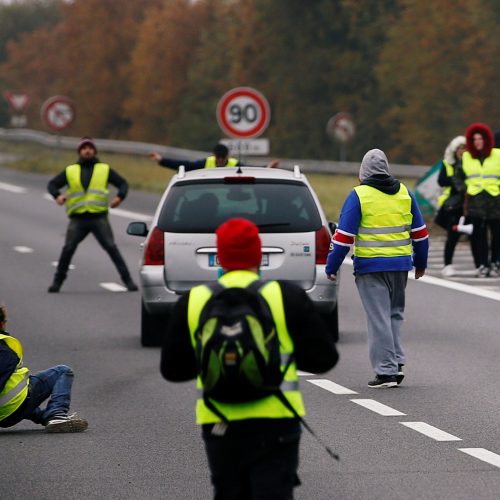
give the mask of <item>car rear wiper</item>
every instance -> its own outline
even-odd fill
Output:
[[[260,228],[263,228],[279,226],[288,226],[291,224],[288,222],[274,222],[276,223],[272,223],[258,224],[256,225]]]

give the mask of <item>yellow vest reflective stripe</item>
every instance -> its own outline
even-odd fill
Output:
[[[216,162],[216,158],[215,156],[211,156],[207,158],[206,159],[204,168],[217,168]],[[237,166],[238,162],[239,161],[235,158],[230,157],[224,167],[232,167]]]
[[[69,165],[66,169],[66,176],[68,185],[68,189],[66,193],[66,211],[68,215],[84,213],[104,213],[108,211],[108,191],[107,187],[110,167],[106,164],[100,163],[95,163],[88,188],[85,191],[81,182],[81,166],[78,164]]]
[[[27,368],[23,367],[23,352],[21,343],[16,339],[10,336],[4,334],[0,334],[0,340],[3,340],[7,345],[11,349],[17,354],[20,360],[16,369],[7,382],[5,386],[0,393],[0,421],[4,420],[18,409],[27,397],[29,380],[29,372]]]
[[[499,196],[500,192],[500,149],[494,148],[481,166],[479,159],[473,158],[469,152],[464,152],[462,159],[462,165],[466,178],[465,182],[467,187],[467,193],[473,197],[484,190],[493,196]]]
[[[235,404],[212,402],[221,413],[230,421],[260,418],[294,418],[292,413],[276,396],[269,396],[256,401]],[[275,323],[280,344],[281,364],[283,370],[294,350],[294,343],[287,330],[281,288],[277,282],[267,282],[260,291],[270,308]],[[212,295],[212,291],[205,284],[192,288],[189,296],[188,309],[188,323],[192,344],[195,349],[196,343],[195,334],[203,308]],[[298,388],[298,378],[296,364],[293,360],[287,369],[281,389],[283,393],[299,416],[305,416],[305,411],[302,396]],[[256,274],[249,271],[232,271],[222,276],[220,280],[221,284],[228,288],[237,287],[245,288],[259,278]],[[196,405],[196,420],[198,424],[207,424],[221,422],[220,418],[209,410],[202,399],[203,386],[200,377],[197,378],[198,399]]]
[[[377,189],[367,185],[361,185],[354,188],[359,198],[361,207],[361,220],[357,235],[355,239],[354,255],[358,257],[386,257],[407,256],[412,254],[412,248],[410,235],[411,225],[413,217],[411,211],[411,198],[406,187],[401,183],[399,192],[393,195],[386,194]]]
[[[451,192],[451,186],[446,186],[445,188],[444,186],[442,193],[438,198],[438,205],[440,208],[449,197]],[[447,177],[452,177],[454,174],[454,166],[449,163],[445,160],[443,160],[443,163],[445,167]]]

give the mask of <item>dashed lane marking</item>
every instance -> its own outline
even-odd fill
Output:
[[[499,455],[488,450],[483,448],[458,448],[458,450],[463,452],[485,462],[500,468],[500,455]]]
[[[118,208],[110,208],[109,213],[110,215],[114,215],[125,218],[129,219],[133,219],[141,221],[150,221],[154,218],[150,215],[137,212],[130,211]],[[54,201],[54,198],[50,194],[46,193],[43,196],[43,198],[49,201]]]
[[[110,209],[109,214],[130,219],[136,219],[142,221],[151,221],[153,217],[150,215],[148,215],[131,211],[115,208],[114,209]]]
[[[326,379],[312,379],[306,381],[310,383],[326,390],[333,393],[338,395],[347,394],[358,394],[357,392]]]
[[[0,189],[14,193],[22,194],[27,193],[27,189],[23,187],[10,184],[6,183],[0,182]]]
[[[32,253],[35,251],[31,248],[26,246],[16,246],[12,248],[17,252],[22,253]]]
[[[297,371],[297,375],[300,376],[314,376],[314,374],[309,372],[298,370]]]
[[[127,291],[126,287],[123,286],[113,282],[102,282],[104,283],[100,283],[100,286],[105,289],[114,292],[123,292]]]
[[[351,401],[383,416],[405,416],[406,414],[399,411],[372,399],[351,399]]]
[[[52,261],[51,263],[52,267],[57,267],[58,265],[58,261]],[[76,269],[76,266],[74,264],[70,264],[68,269],[72,270]]]
[[[424,422],[399,422],[403,425],[427,436],[437,441],[461,441],[461,438],[448,433],[437,428]]]

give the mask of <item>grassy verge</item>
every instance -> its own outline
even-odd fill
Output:
[[[76,159],[76,153],[66,149],[58,150],[32,143],[0,141],[0,152],[9,153],[18,156],[18,160],[7,165],[11,168],[23,171],[42,173],[52,175],[59,173],[66,165],[73,163]],[[173,170],[161,168],[147,157],[114,153],[104,153],[99,157],[128,180],[131,188],[143,191],[161,193],[172,176],[175,172]],[[318,196],[329,220],[338,220],[343,201],[352,188],[358,184],[357,176],[316,174],[310,173],[307,177]],[[415,182],[414,179],[401,179],[412,190]]]

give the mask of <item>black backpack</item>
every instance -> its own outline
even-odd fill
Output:
[[[246,288],[226,288],[219,283],[208,285],[213,294],[201,312],[198,329],[195,333],[198,370],[204,389],[204,398],[211,410],[213,405],[208,402],[208,398],[225,403],[237,403],[253,401],[278,392],[290,362],[282,372],[279,339],[269,306],[259,292],[264,283],[256,280]]]
[[[213,294],[201,312],[199,323],[195,335],[198,370],[203,386],[203,398],[206,406],[227,424],[228,420],[211,400],[224,403],[237,403],[254,401],[270,395],[276,396],[305,427],[333,458],[339,460],[338,456],[320,440],[303,418],[299,416],[280,388],[283,379],[295,356],[290,355],[287,364],[281,370],[280,342],[269,306],[259,291],[265,283],[261,281],[254,281],[246,288],[226,288],[218,283],[208,285]]]

